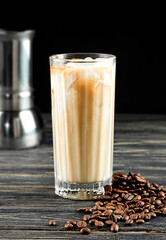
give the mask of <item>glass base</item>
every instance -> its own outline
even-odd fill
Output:
[[[55,183],[55,193],[61,197],[76,200],[92,200],[98,198],[96,197],[104,194],[104,186],[106,185],[110,185],[111,183],[111,179],[107,179],[109,180],[99,182],[86,184],[70,183],[62,181],[59,181],[58,187]]]

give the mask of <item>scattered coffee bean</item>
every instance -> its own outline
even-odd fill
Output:
[[[159,206],[160,205],[162,204],[161,200],[157,199],[155,202],[155,204]]]
[[[89,219],[89,224],[94,225],[96,221],[97,222],[99,220],[96,219],[91,219],[90,221]]]
[[[49,222],[49,226],[53,225],[54,227],[56,225],[56,221],[54,220],[50,220]]]
[[[128,219],[126,222],[127,225],[129,225],[133,224],[133,220],[132,219]]]
[[[104,203],[100,201],[96,201],[95,204],[96,205],[103,206],[104,204]]]
[[[129,215],[124,214],[122,218],[125,222],[126,221],[130,218]]]
[[[93,209],[91,208],[86,208],[85,211],[85,213],[92,213],[93,211]]]
[[[76,226],[76,221],[72,220],[68,220],[67,223],[72,224],[74,226]]]
[[[77,210],[80,212],[85,212],[86,208],[78,208]]]
[[[162,212],[165,216],[166,214],[166,210],[162,210]]]
[[[119,230],[119,225],[115,224],[113,224],[110,229],[112,232],[117,233]]]
[[[105,220],[106,225],[108,225],[108,226],[113,224],[115,223],[111,220],[107,220],[106,222]]]
[[[137,195],[131,200],[137,202],[140,200],[141,200],[141,196],[139,195]]]
[[[143,207],[145,204],[146,203],[142,201],[138,201],[140,202],[137,202],[136,206],[139,207]]]
[[[85,228],[87,225],[88,224],[84,221],[78,221],[77,223],[77,227],[80,228]]]
[[[89,221],[90,217],[90,215],[84,215],[83,218],[84,221]]]
[[[138,219],[138,214],[131,214],[130,217],[130,219],[134,220]]]
[[[144,209],[143,212],[145,213],[149,213],[149,209]]]
[[[149,214],[145,214],[144,217],[145,220],[150,220],[151,219],[151,215]]]
[[[144,223],[144,220],[142,219],[138,219],[137,218],[136,223]]]
[[[153,212],[149,212],[149,213],[151,216],[152,217],[156,217],[157,215]]]
[[[90,229],[87,227],[83,228],[81,228],[80,233],[83,234],[90,234]]]
[[[126,173],[121,172],[117,172],[113,174],[112,185],[106,185],[104,189],[105,189],[105,194],[97,197],[93,207],[83,207],[78,209],[78,211],[84,213],[83,220],[76,223],[73,219],[66,222],[65,229],[73,229],[75,225],[82,230],[79,231],[83,234],[89,234],[90,230],[87,226],[87,222],[90,225],[94,225],[99,228],[111,226],[110,230],[113,232],[119,231],[119,227],[116,223],[120,221],[125,221],[125,225],[131,225],[135,222],[139,224],[143,223],[159,215],[166,215],[166,189],[162,185],[160,186],[156,183],[150,183],[143,177],[138,173],[133,174],[132,172]],[[49,221],[49,225],[54,225],[54,220]]]
[[[165,197],[165,193],[163,191],[159,191],[158,194],[159,199],[161,197]]]
[[[93,224],[97,227],[100,228],[104,226],[104,223],[101,221],[97,221]]]
[[[68,230],[73,228],[73,224],[67,223],[65,225],[65,229],[67,229]]]
[[[143,177],[137,176],[135,178],[137,182],[144,183],[146,183],[146,181]]]

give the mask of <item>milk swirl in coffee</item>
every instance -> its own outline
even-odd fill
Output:
[[[58,63],[51,67],[51,82],[52,104],[53,141],[54,153],[55,154],[54,158],[57,163],[57,167],[56,171],[60,180],[71,183],[91,183],[104,181],[110,178],[112,173],[113,155],[114,116],[114,101],[115,79],[115,67],[113,62],[107,60],[107,62],[101,59],[94,59],[97,61],[91,61],[91,58],[87,58],[85,62],[78,59],[72,62],[65,64]]]

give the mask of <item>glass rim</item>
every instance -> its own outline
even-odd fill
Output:
[[[69,62],[80,63],[80,62],[84,63],[89,62],[87,63],[97,62],[112,61],[116,59],[116,56],[112,54],[104,53],[99,53],[81,52],[74,52],[72,53],[68,53],[54,54],[49,57],[50,60],[53,60],[59,62]],[[68,57],[69,56],[71,57]]]

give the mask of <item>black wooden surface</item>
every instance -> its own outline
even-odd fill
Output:
[[[84,206],[93,206],[93,201],[77,201],[60,198],[54,194],[53,156],[52,151],[52,144],[51,123],[49,115],[43,115],[45,123],[45,135],[43,144],[37,148],[27,150],[15,151],[0,151],[0,239],[88,239],[116,239],[120,240],[151,239],[166,239],[166,217],[160,216],[141,225],[133,224],[133,226],[125,226],[124,223],[120,223],[120,231],[116,234],[104,229],[99,231],[93,228],[91,234],[87,236],[83,236],[77,231],[65,231],[64,225],[68,219],[80,220],[84,214],[76,212],[77,208]],[[160,115],[117,115],[115,123],[114,167],[114,171],[134,172],[139,172],[151,182],[156,182],[161,185],[166,185],[166,116]],[[58,222],[56,227],[47,225],[50,219],[54,219]]]

